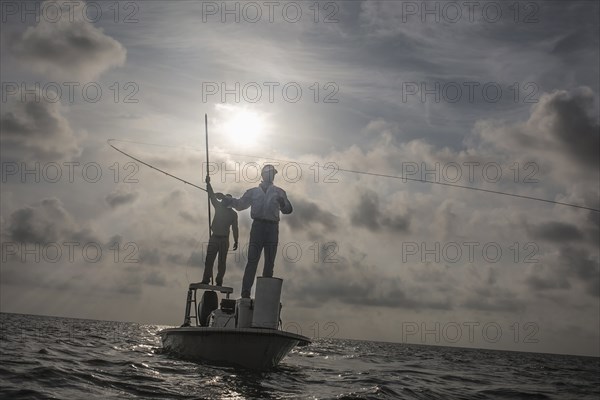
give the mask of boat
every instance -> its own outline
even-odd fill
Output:
[[[283,280],[279,278],[257,277],[255,298],[229,299],[234,290],[230,287],[196,283],[190,283],[188,291],[183,326],[161,330],[157,335],[161,335],[163,350],[180,358],[213,364],[235,366],[258,371],[268,370],[276,367],[287,354],[296,346],[304,346],[312,343],[309,338],[295,333],[282,330],[280,316],[282,306],[280,302],[281,289]],[[197,290],[203,291],[200,303],[197,302]],[[218,293],[225,296],[219,303]]]

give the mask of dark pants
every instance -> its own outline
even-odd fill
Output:
[[[212,235],[209,240],[205,263],[205,267],[202,282],[209,282],[212,277],[214,261],[218,253],[218,272],[215,281],[216,285],[221,285],[226,271],[226,260],[229,247],[229,238]]]
[[[254,220],[251,227],[248,251],[248,261],[245,270],[242,285],[242,297],[250,297],[250,293],[255,279],[257,267],[263,248],[264,250],[264,264],[262,277],[273,277],[274,262],[277,250],[278,240],[278,223],[271,223],[258,220]]]

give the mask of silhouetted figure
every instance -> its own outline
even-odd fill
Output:
[[[229,245],[229,240],[230,228],[232,226],[234,242],[233,250],[238,249],[238,237],[239,233],[238,226],[238,217],[236,212],[224,205],[223,199],[231,199],[231,195],[224,195],[220,193],[215,194],[210,183],[210,178],[207,176],[206,180],[209,197],[215,209],[215,213],[211,227],[211,234],[208,245],[202,284],[209,284],[213,274],[213,267],[215,259],[218,254],[218,270],[215,282],[217,286],[222,286],[224,275],[226,271],[226,262]]]
[[[272,184],[277,171],[273,165],[268,164],[263,167],[261,173],[262,181],[258,187],[247,190],[241,198],[225,198],[223,203],[240,211],[251,207],[251,217],[253,221],[250,234],[248,253],[248,260],[245,270],[242,285],[242,297],[249,298],[255,277],[258,263],[263,249],[265,258],[262,276],[267,277],[273,277],[274,262],[277,250],[279,228],[280,211],[284,214],[290,214],[293,209],[284,190]]]

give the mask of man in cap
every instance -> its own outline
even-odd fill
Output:
[[[240,211],[251,207],[251,217],[253,221],[250,234],[248,253],[248,260],[245,270],[242,285],[242,297],[249,298],[256,273],[257,266],[264,248],[264,265],[262,277],[272,277],[278,242],[278,225],[280,217],[280,212],[284,214],[290,214],[293,209],[285,191],[273,184],[274,178],[277,171],[273,165],[268,164],[263,167],[261,173],[262,181],[258,187],[247,190],[241,198],[226,198],[222,201],[226,206],[230,206]]]
[[[230,194],[224,195],[220,193],[215,194],[210,183],[210,177],[207,176],[206,180],[209,197],[215,209],[215,213],[211,227],[211,234],[208,245],[202,284],[209,284],[213,274],[213,267],[215,259],[218,254],[218,270],[215,282],[217,286],[222,286],[224,276],[226,269],[226,260],[229,247],[229,242],[230,226],[233,231],[234,245],[232,250],[238,249],[238,217],[236,212],[224,205],[224,199],[232,199]]]

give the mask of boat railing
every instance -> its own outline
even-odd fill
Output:
[[[186,308],[185,312],[184,321],[182,327],[191,326],[192,317],[195,321],[195,326],[200,326],[197,305],[197,290],[204,290],[217,291],[225,294],[227,299],[229,299],[231,293],[233,293],[233,288],[229,287],[221,286],[217,286],[208,284],[198,283],[191,283],[188,290],[186,304]],[[194,310],[194,314],[192,314],[192,309]]]

